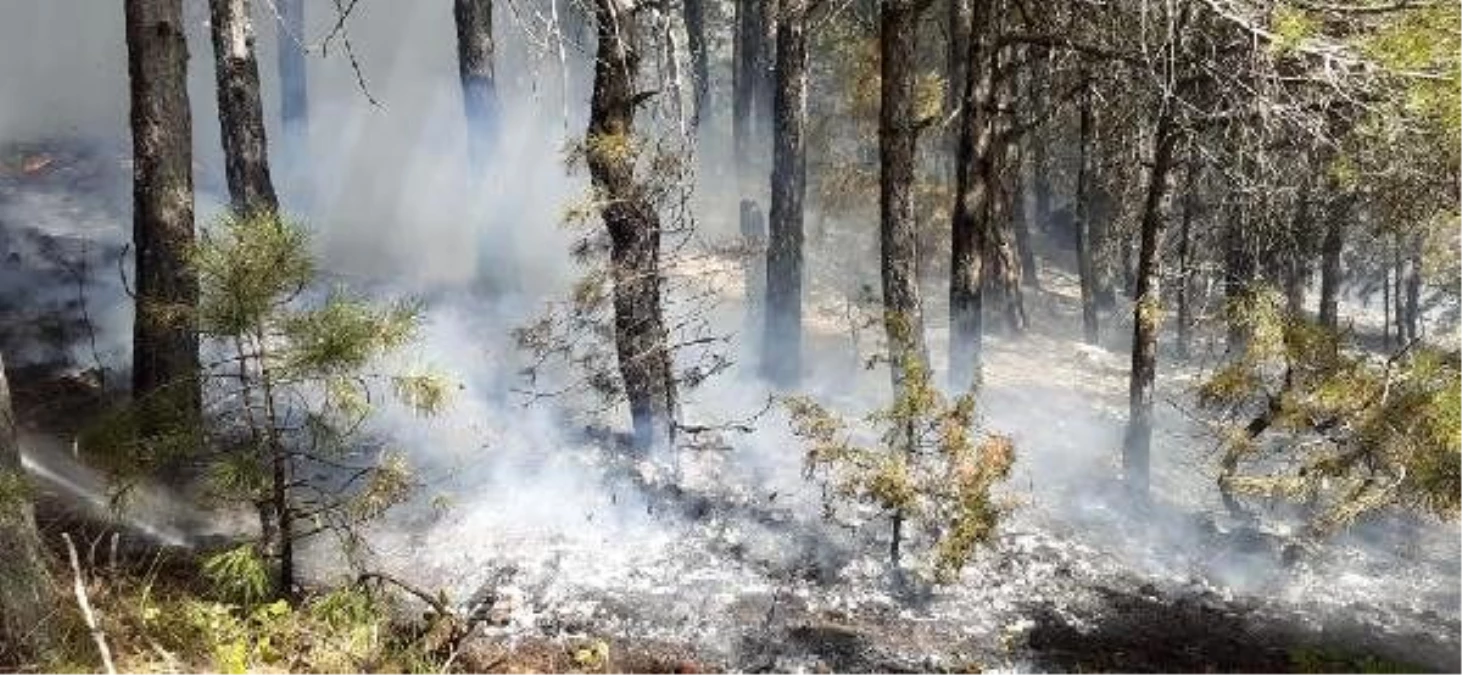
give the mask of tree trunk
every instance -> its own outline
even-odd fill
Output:
[[[1313,178],[1307,176],[1299,187],[1294,221],[1291,226],[1292,236],[1292,250],[1286,251],[1282,257],[1284,278],[1283,283],[1286,302],[1286,313],[1293,318],[1303,317],[1305,289],[1310,275],[1309,259],[1312,252],[1310,243],[1312,239],[1310,233],[1313,227],[1312,218],[1311,191]]]
[[[1032,187],[1034,202],[1034,221],[1037,231],[1048,232],[1052,224],[1053,211],[1052,206],[1051,169],[1046,137],[1039,128],[1029,131],[1029,144],[1031,159]],[[1031,75],[1028,96],[1032,110],[1044,115],[1051,97],[1048,90],[1050,57],[1049,52],[1041,50],[1031,62]],[[1029,282],[1032,288],[1039,289],[1039,274],[1033,274]]]
[[[796,386],[801,369],[801,335],[803,268],[803,209],[806,169],[804,131],[806,118],[807,62],[805,27],[806,0],[783,0],[778,17],[776,57],[775,126],[771,183],[770,233],[767,260],[766,330],[763,345],[763,371],[768,379],[781,386]]]
[[[636,448],[642,451],[671,446],[674,435],[675,387],[661,303],[660,226],[658,214],[634,176],[633,126],[636,104],[635,82],[639,68],[638,42],[634,16],[617,0],[595,0],[598,39],[594,83],[586,143],[589,170],[604,222],[610,236],[615,338],[618,361],[632,417]]]
[[[692,64],[692,89],[693,107],[692,124],[697,125],[708,119],[713,108],[708,105],[709,79],[709,62],[706,43],[705,12],[705,0],[684,0],[683,8],[687,37],[687,45]]]
[[[0,549],[6,552],[0,556],[0,665],[18,666],[32,663],[45,651],[48,632],[42,625],[55,611],[55,595],[45,564],[44,553],[36,526],[30,494],[30,484],[22,464],[13,411],[2,359],[0,359]]]
[[[1091,84],[1087,75],[1083,72],[1082,77],[1085,82],[1081,96],[1079,113],[1077,185],[1075,198],[1076,224],[1076,249],[1077,253],[1084,340],[1086,344],[1095,345],[1099,344],[1099,326],[1096,269],[1093,258],[1091,183],[1093,178],[1094,160],[1092,149],[1092,135],[1095,130]]]
[[[1198,209],[1197,187],[1200,170],[1197,154],[1190,146],[1187,156],[1187,164],[1184,176],[1178,255],[1179,272],[1176,280],[1177,284],[1176,298],[1177,306],[1177,355],[1185,360],[1191,357],[1191,335],[1193,322],[1191,305],[1192,269],[1192,224]]]
[[[743,196],[747,196],[746,186],[760,184],[765,175],[757,176],[752,163],[759,163],[762,156],[757,150],[763,147],[762,142],[767,139],[769,130],[765,128],[769,121],[772,103],[769,99],[772,89],[769,85],[772,46],[769,27],[775,19],[773,0],[736,0],[737,13],[733,65],[733,151],[738,180]]]
[[[1383,267],[1383,282],[1382,286],[1383,294],[1383,348],[1389,350],[1393,345],[1391,326],[1393,322],[1392,299],[1392,273],[1393,265],[1388,261]]]
[[[143,435],[194,430],[202,407],[198,373],[198,338],[192,322],[198,299],[197,275],[187,262],[194,239],[191,118],[186,87],[187,53],[180,0],[127,0],[125,8],[129,69],[134,170],[133,243],[135,251],[136,302],[133,335],[133,396],[144,408]]]
[[[880,171],[880,232],[883,296],[892,380],[896,397],[902,392],[905,370],[914,361],[928,367],[927,349],[924,342],[922,308],[917,277],[917,234],[912,187],[915,173],[915,153],[919,119],[915,119],[915,55],[919,0],[884,0],[880,6],[880,108],[879,131]]]
[[[982,376],[983,291],[985,236],[990,216],[992,156],[994,148],[993,109],[993,68],[991,62],[994,48],[990,27],[993,21],[991,0],[974,0],[971,17],[973,29],[970,33],[959,123],[959,142],[956,155],[956,196],[951,231],[949,385],[956,390],[978,387]]]
[[[1346,209],[1340,208],[1328,209],[1328,221],[1321,253],[1321,282],[1319,316],[1320,324],[1332,330],[1338,329],[1338,298],[1340,285],[1342,281],[1341,256],[1343,248],[1344,220]],[[1332,197],[1338,206],[1343,204],[1344,199],[1340,197]]]
[[[1158,335],[1161,327],[1160,256],[1166,221],[1167,184],[1178,134],[1174,120],[1176,101],[1166,97],[1161,105],[1153,136],[1153,152],[1141,222],[1141,240],[1135,292],[1134,319],[1129,387],[1129,417],[1123,452],[1124,478],[1131,493],[1143,499],[1148,494]]]
[[[293,175],[302,175],[308,146],[306,42],[303,0],[275,0],[278,16],[277,62],[280,84],[281,119],[283,135],[283,157],[288,171]]]
[[[455,0],[454,5],[458,66],[467,129],[468,155],[474,174],[483,171],[492,155],[498,134],[499,114],[494,67],[493,0]]]
[[[1016,66],[1020,59],[1015,48],[1008,48],[994,53],[996,89],[994,111],[998,139],[994,152],[992,186],[997,192],[990,204],[989,228],[985,238],[985,272],[984,277],[990,297],[995,300],[1008,332],[1019,335],[1027,328],[1021,284],[1023,255],[1020,244],[1022,223],[1017,201],[1020,197],[1020,159],[1015,117],[1012,113],[1015,97]],[[993,43],[999,35],[991,25],[987,37]]]
[[[1400,327],[1403,331],[1402,345],[1420,338],[1420,305],[1422,240],[1420,234],[1411,234],[1403,238],[1402,264],[1400,274],[1398,293],[1398,304],[1402,308]]]
[[[218,104],[227,180],[233,211],[240,214],[278,212],[278,203],[270,174],[258,70],[254,47],[255,40],[249,0],[210,0],[211,31],[215,60]]]
[[[1227,321],[1227,344],[1230,354],[1240,354],[1245,348],[1248,340],[1247,331],[1241,316],[1242,307],[1249,298],[1256,271],[1256,265],[1247,240],[1248,213],[1245,205],[1230,205],[1226,211],[1228,215],[1225,238],[1225,313]]]
[[[754,200],[744,199],[740,201],[739,216],[740,231],[746,257],[746,262],[743,272],[745,307],[743,334],[747,336],[756,335],[764,336],[766,325],[764,307],[766,288],[767,228],[762,212]]]

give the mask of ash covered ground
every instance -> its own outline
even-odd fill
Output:
[[[894,584],[886,567],[886,519],[875,512],[824,518],[820,493],[801,474],[802,453],[775,408],[755,420],[756,431],[664,456],[630,458],[603,417],[571,416],[576,400],[528,401],[515,393],[519,361],[507,333],[540,310],[535,300],[435,289],[422,358],[446,366],[463,387],[446,416],[423,422],[391,410],[377,423],[421,468],[423,499],[379,526],[371,540],[378,565],[425,588],[440,588],[481,620],[476,639],[496,646],[597,636],[630,644],[667,645],[697,661],[735,670],[1205,670],[1340,669],[1391,664],[1443,672],[1459,669],[1459,549],[1455,527],[1384,514],[1331,541],[1295,552],[1291,519],[1231,522],[1220,507],[1213,481],[1212,438],[1185,413],[1189,389],[1205,362],[1161,366],[1160,425],[1154,448],[1154,503],[1132,507],[1113,480],[1125,404],[1126,350],[1083,347],[1069,331],[1077,324],[1071,280],[1052,264],[1034,308],[1033,335],[991,340],[981,410],[985,426],[1014,436],[1020,463],[1003,491],[1014,507],[992,546],[978,553],[955,585]],[[9,149],[0,181],[1,262],[6,283],[4,346],[19,368],[37,368],[80,387],[120,378],[129,318],[124,298],[125,160],[106,145],[39,144]],[[815,355],[809,391],[849,414],[865,413],[887,396],[885,373],[863,368],[837,315],[837,293],[830,282],[814,287],[808,352]],[[687,419],[711,422],[754,414],[765,406],[767,389],[733,370],[697,391],[686,404]],[[738,261],[708,255],[681,260],[677,275],[723,294],[715,321],[729,327],[741,321]],[[157,531],[202,530],[175,500],[157,499],[168,506],[130,516]],[[47,420],[44,405],[20,411],[31,427],[63,428],[76,420]],[[310,568],[315,579],[328,580],[338,569],[330,550],[321,548]],[[28,447],[33,464],[66,460],[37,441]],[[937,355],[944,321],[936,305],[926,318]]]

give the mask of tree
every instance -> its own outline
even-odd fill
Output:
[[[610,273],[613,288],[614,338],[620,371],[633,422],[635,446],[642,450],[671,446],[675,434],[676,391],[661,301],[660,243],[661,231],[658,213],[635,174],[639,140],[634,134],[635,110],[645,96],[635,89],[640,60],[638,32],[632,10],[617,0],[595,0],[598,41],[590,116],[585,142],[585,154],[601,216],[610,237]]]
[[[259,86],[259,75],[254,49],[254,34],[249,0],[210,0],[210,18],[215,59],[218,104],[227,180],[232,208],[239,213],[278,211],[278,202],[270,175],[267,145]]]
[[[1080,96],[1077,169],[1075,203],[1076,248],[1084,340],[1087,345],[1099,344],[1098,286],[1097,271],[1093,258],[1093,225],[1092,184],[1094,177],[1093,136],[1096,130],[1095,113],[1092,98],[1092,82],[1088,73],[1083,71],[1080,76],[1082,83],[1082,92]]]
[[[912,187],[915,173],[915,154],[918,131],[923,121],[915,119],[915,67],[916,35],[921,4],[916,0],[887,0],[880,4],[880,109],[879,126],[881,267],[886,332],[888,336],[891,377],[896,395],[904,386],[904,368],[911,358],[923,364],[928,363],[924,334],[921,298],[917,280],[917,235]]]
[[[828,516],[843,502],[875,506],[890,517],[889,562],[896,576],[900,574],[906,535],[904,522],[919,525],[929,543],[928,567],[936,581],[953,582],[977,546],[990,540],[1004,510],[991,495],[994,486],[1009,476],[1016,450],[1008,437],[976,430],[975,400],[972,391],[947,400],[934,385],[929,369],[911,357],[904,365],[905,384],[891,405],[865,417],[869,427],[861,429],[809,398],[796,397],[786,400],[793,432],[807,447],[804,463],[808,477],[823,481]],[[870,432],[877,435],[874,443],[861,442]]]
[[[964,71],[963,96],[959,121],[959,140],[956,159],[956,195],[951,232],[950,323],[949,383],[952,387],[965,388],[977,385],[981,377],[981,347],[983,328],[984,255],[992,195],[994,136],[993,122],[994,90],[993,72],[994,32],[993,1],[975,0],[971,14],[972,30],[969,35],[967,64]]]
[[[763,372],[771,380],[784,386],[796,384],[801,368],[801,343],[803,259],[803,205],[806,189],[806,152],[805,143],[807,74],[806,31],[806,0],[783,0],[778,17],[776,59],[775,120],[771,182],[770,236],[767,252],[766,299],[766,327],[763,345]]]
[[[708,103],[709,83],[709,56],[706,41],[705,10],[704,0],[684,0],[683,9],[687,38],[687,46],[692,62],[693,121],[698,124],[706,119],[712,109]]]
[[[1129,384],[1129,415],[1123,449],[1124,475],[1129,491],[1144,499],[1148,491],[1158,335],[1162,319],[1160,283],[1162,241],[1167,222],[1167,204],[1169,175],[1173,165],[1175,147],[1183,131],[1179,126],[1178,73],[1171,71],[1164,73],[1168,79],[1159,98],[1151,141],[1151,161],[1141,219],[1141,242],[1136,284]],[[1172,34],[1167,35],[1166,53],[1174,61],[1184,58],[1182,32],[1187,29],[1188,5],[1178,10]]]
[[[0,664],[21,665],[40,655],[46,644],[46,632],[38,629],[46,617],[54,611],[55,593],[45,565],[44,553],[36,526],[30,494],[30,484],[23,467],[3,359],[0,357],[0,545],[6,553],[0,557]]]
[[[491,155],[497,138],[499,109],[494,72],[493,0],[454,0],[454,12],[457,40],[458,69],[467,126],[468,154],[474,171],[480,172]]]
[[[281,115],[285,166],[288,171],[296,174],[301,173],[308,149],[308,104],[304,0],[275,0],[278,12],[277,39],[277,65],[279,74]]]
[[[149,405],[148,429],[158,432],[169,426],[195,427],[201,404],[197,334],[192,324],[198,296],[197,276],[187,261],[194,240],[191,118],[186,87],[187,56],[181,0],[128,0],[125,5],[129,66],[134,172],[133,203],[133,245],[135,250],[136,304],[133,333],[133,397]]]

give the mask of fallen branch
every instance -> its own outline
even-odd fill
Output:
[[[115,675],[116,671],[104,633],[97,622],[88,598],[76,548],[69,534],[63,532],[62,536],[67,546],[70,562],[74,575],[74,587],[76,598],[84,619],[99,652],[106,672],[110,675]]]

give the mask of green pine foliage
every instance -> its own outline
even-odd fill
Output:
[[[992,492],[1009,474],[1015,455],[1010,438],[978,429],[974,395],[965,394],[950,400],[933,385],[929,370],[916,359],[907,359],[903,391],[890,405],[867,416],[859,426],[806,396],[785,399],[793,432],[806,446],[804,467],[808,479],[823,482],[830,516],[840,505],[867,505],[924,531],[929,541],[927,567],[938,582],[953,582],[977,546],[991,539],[1005,509]]]
[[[1458,353],[1415,342],[1390,357],[1380,358],[1348,346],[1345,337],[1302,318],[1285,314],[1280,295],[1265,288],[1230,309],[1244,321],[1251,337],[1246,350],[1212,373],[1197,389],[1200,405],[1218,416],[1225,440],[1220,485],[1232,494],[1280,497],[1306,502],[1314,507],[1311,526],[1316,533],[1334,532],[1367,512],[1393,506],[1405,507],[1447,519],[1457,519],[1462,486],[1462,408]]]
[[[410,347],[422,325],[421,305],[411,300],[382,304],[352,295],[343,288],[321,289],[305,229],[280,217],[263,215],[225,216],[205,230],[192,258],[201,289],[195,324],[204,347],[204,428],[179,428],[161,438],[137,434],[136,404],[117,410],[87,431],[82,443],[109,458],[122,476],[139,476],[162,468],[202,473],[214,501],[259,509],[264,536],[257,549],[275,567],[287,548],[282,540],[329,533],[350,544],[358,528],[409,497],[415,484],[404,457],[363,432],[365,422],[382,400],[390,397],[421,414],[432,414],[447,404],[447,382],[430,372],[399,372],[389,367],[391,357]],[[240,581],[239,596],[257,600],[268,595],[258,584],[243,548],[214,557],[204,571]]]

